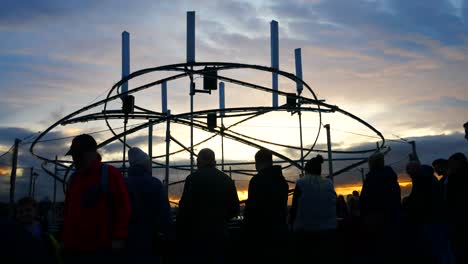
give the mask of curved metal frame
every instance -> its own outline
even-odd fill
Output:
[[[310,86],[303,80],[290,73],[269,67],[246,64],[222,62],[197,62],[195,63],[185,63],[168,65],[144,69],[134,72],[122,79],[112,86],[105,99],[84,107],[62,118],[41,133],[31,144],[30,151],[32,155],[48,163],[55,163],[55,160],[40,155],[35,152],[35,147],[45,135],[59,125],[65,125],[73,123],[100,120],[104,120],[113,136],[100,144],[99,148],[118,140],[130,147],[121,138],[145,128],[151,125],[166,122],[167,118],[165,114],[153,111],[138,106],[134,108],[140,111],[127,115],[120,111],[107,111],[108,103],[127,95],[133,94],[160,84],[186,77],[193,79],[193,75],[204,75],[216,68],[218,72],[235,69],[247,69],[275,73],[288,79],[295,83],[300,82],[311,94],[313,98],[309,98],[280,91],[276,91],[270,88],[220,75],[216,76],[219,80],[270,93],[276,93],[280,95],[294,97],[299,102],[297,107],[281,106],[277,108],[269,107],[244,107],[220,109],[212,109],[171,115],[170,122],[191,126],[203,130],[208,131],[206,123],[195,119],[206,118],[207,113],[225,113],[224,118],[245,116],[243,119],[226,128],[221,128],[209,131],[214,134],[192,146],[197,146],[221,134],[226,137],[247,145],[257,148],[264,148],[261,143],[303,151],[307,151],[303,157],[307,157],[312,152],[326,152],[326,150],[318,150],[314,149],[320,135],[322,122],[321,112],[327,112],[331,113],[337,112],[352,118],[373,131],[382,141],[376,149],[370,149],[359,151],[333,151],[333,153],[348,154],[359,154],[375,152],[385,147],[385,139],[381,133],[368,123],[356,116],[334,105],[327,104],[323,100],[319,100]],[[264,114],[278,111],[317,112],[319,116],[317,134],[311,148],[306,148],[271,142],[242,134],[229,129],[246,121]],[[180,73],[142,85],[123,93],[118,90],[123,84],[142,75],[162,71],[172,71]],[[139,119],[152,120],[117,134],[109,122],[110,119],[128,119]],[[66,166],[58,161],[58,165],[67,170],[63,179],[42,167],[48,174],[64,183],[70,170],[73,165]],[[275,156],[290,163],[285,168],[294,166],[302,170],[301,164],[288,158],[277,152],[272,152]],[[77,117],[77,115],[102,105],[104,110],[99,112]],[[169,153],[169,156],[178,153],[189,150],[183,147],[182,149]],[[366,160],[352,164],[346,168],[352,168],[361,164]],[[333,174],[337,175],[347,170],[341,170]],[[313,105],[316,107],[304,107],[303,104]],[[152,157],[152,159],[165,156],[165,155]],[[184,169],[172,166],[173,169]],[[249,175],[240,171],[235,172]],[[198,67],[204,67],[201,69],[193,69]],[[154,161],[154,164],[163,165]]]

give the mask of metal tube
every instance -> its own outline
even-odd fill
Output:
[[[303,85],[302,80],[303,79],[302,70],[302,65],[301,50],[302,49],[299,48],[295,49],[295,61],[296,75],[301,81],[297,81],[296,84],[297,91],[298,95],[301,95],[303,89]]]
[[[303,176],[304,174],[304,157],[303,140],[302,122],[302,114],[300,110],[299,110],[298,114],[299,118],[300,138],[301,158],[301,172]]]
[[[124,123],[123,146],[123,154],[122,169],[122,173],[124,176],[125,178],[126,172],[126,134],[127,134],[126,132],[128,119],[129,118],[125,117]]]
[[[187,45],[187,55],[186,53],[187,59],[187,63],[194,63],[195,61],[195,11],[188,11],[187,14]]]
[[[127,31],[123,31],[122,34],[122,78],[123,78],[127,77],[130,73],[130,35]],[[128,82],[126,82],[122,84],[122,93],[126,93],[128,90]]]
[[[278,22],[274,20],[272,20],[270,24],[270,30],[271,36],[270,40],[271,44],[271,67],[277,70],[279,69],[279,47],[278,26]],[[272,106],[275,108],[279,107],[278,106],[278,73],[274,72],[272,74],[272,90],[273,88],[272,97]]]
[[[34,167],[31,167],[30,171],[29,186],[28,196],[31,197],[32,195],[32,185],[33,181]]]
[[[193,133],[194,132],[193,127],[194,113],[193,115],[194,105],[195,84],[193,81],[193,75],[190,75],[190,82],[191,80],[190,87],[190,125],[190,150],[191,148],[190,155],[190,169],[191,175],[194,171],[194,158],[193,154],[194,150],[193,148],[194,144]],[[192,69],[193,71],[193,67],[191,67]]]
[[[58,163],[58,158],[59,157],[55,156],[55,160],[54,173],[56,177],[54,177],[54,183],[53,200],[53,208],[55,208],[57,195],[57,177],[56,179],[58,172],[58,168],[57,161]],[[54,215],[55,217],[55,214]]]
[[[222,171],[224,171],[224,127],[223,118],[225,115],[223,110],[225,109],[225,93],[224,88],[225,90],[224,82],[220,82],[219,85],[219,107],[221,111],[220,110],[221,124],[221,166]]]
[[[150,161],[152,161],[153,153],[152,149],[153,143],[153,123],[152,125],[153,120],[151,119],[150,118],[149,123],[150,123],[148,127],[148,155],[150,159]]]
[[[168,193],[169,179],[169,165],[170,145],[171,136],[170,131],[170,121],[171,111],[169,110],[167,111],[166,130],[166,156],[165,177],[164,181],[166,190],[166,193]]]
[[[16,181],[17,162],[18,158],[18,153],[19,143],[22,141],[19,139],[15,139],[12,160],[12,165],[10,177],[10,195],[9,199],[10,205],[10,217],[13,218],[14,214],[15,197]]]
[[[333,183],[333,170],[332,155],[331,142],[330,129],[330,125],[328,124],[324,126],[326,128],[327,134],[327,140],[328,154],[329,172],[329,176]]]
[[[162,107],[162,113],[166,113],[167,111],[167,82],[162,82],[161,87],[161,91]]]

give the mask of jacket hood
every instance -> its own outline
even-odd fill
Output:
[[[148,155],[139,148],[135,147],[132,147],[128,152],[128,154],[130,166],[129,171],[131,167],[138,168],[139,168],[145,172],[151,174],[151,161]],[[142,172],[140,175],[143,174]]]

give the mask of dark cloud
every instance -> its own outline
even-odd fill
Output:
[[[92,9],[96,1],[78,1],[72,0],[68,1],[52,0],[43,1],[39,0],[16,1],[14,0],[6,0],[2,2],[2,7],[0,10],[0,26],[13,26],[37,23],[38,21],[49,20],[54,20],[64,18],[70,15],[76,14],[80,12],[86,12],[87,9]]]

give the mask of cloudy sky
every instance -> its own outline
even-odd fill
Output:
[[[462,126],[468,119],[468,0],[428,0],[422,1],[386,0],[220,1],[203,0],[191,1],[22,1],[4,0],[0,12],[0,68],[1,114],[0,119],[0,152],[8,151],[15,138],[32,138],[62,117],[90,103],[103,99],[111,86],[121,78],[121,32],[125,30],[131,33],[131,71],[168,64],[185,62],[186,11],[196,11],[196,60],[236,62],[270,66],[269,32],[271,19],[278,21],[280,30],[280,69],[294,73],[294,48],[302,48],[303,76],[319,97],[364,119],[390,139],[403,138],[416,140],[420,157],[426,163],[437,157],[446,157],[455,151],[468,152],[467,144],[462,135]],[[246,123],[235,131],[283,144],[298,144],[297,114],[277,113]],[[323,114],[323,123],[331,123],[334,148],[344,149],[375,145],[376,135],[358,123],[338,114]],[[228,84],[226,88],[226,107],[269,106],[271,95]],[[169,83],[169,107],[175,114],[189,111],[188,80]],[[47,137],[50,139],[106,129],[102,122],[90,122],[57,128]],[[226,159],[252,161],[255,150],[226,140]],[[50,158],[58,155],[62,159],[70,138],[38,145],[38,152]],[[137,95],[136,103],[160,112],[159,86]],[[249,71],[236,71],[227,75],[267,86],[271,85],[271,75]],[[316,115],[304,114],[304,144],[312,145],[318,125]],[[217,91],[212,95],[196,95],[195,109],[217,108]],[[389,162],[397,162],[405,158],[410,149],[407,144],[388,142],[393,149]],[[20,166],[28,167],[40,164],[29,155],[27,142],[20,149]],[[155,154],[163,154],[164,125],[155,128]],[[188,128],[174,125],[171,133],[185,144],[189,145]],[[119,158],[121,147],[116,143],[101,151],[107,159]],[[142,131],[129,137],[135,145],[146,148],[146,132]],[[168,74],[162,73],[141,78],[130,83],[130,88]],[[295,85],[280,78],[280,90],[294,93]],[[42,182],[42,195],[50,195],[50,181],[44,176]],[[343,176],[339,184],[355,183],[357,176]],[[219,139],[203,145],[215,149],[219,157]],[[7,177],[2,176],[1,197],[5,197]],[[296,158],[298,154],[272,146],[278,151]],[[205,139],[209,134],[196,131],[196,141]],[[171,162],[182,162],[189,157],[182,153]],[[98,141],[106,139],[110,133],[96,134]],[[323,144],[325,139],[322,132],[318,143]],[[119,103],[114,103],[111,108],[119,109]],[[295,172],[291,172],[290,179],[294,181]],[[27,179],[19,177],[22,185]],[[116,122],[115,127],[123,125]]]

